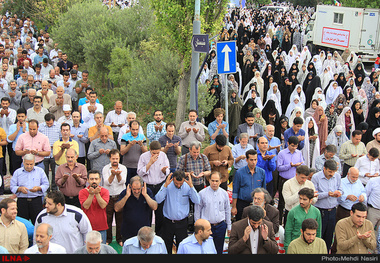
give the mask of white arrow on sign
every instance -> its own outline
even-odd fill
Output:
[[[229,53],[232,52],[232,51],[227,44],[226,44],[222,50],[222,51],[220,52],[225,53],[224,60],[224,71],[227,72],[225,71],[230,71],[229,57]]]

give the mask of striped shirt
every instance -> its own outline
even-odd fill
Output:
[[[38,128],[39,132],[40,132],[48,137],[51,149],[52,149],[55,142],[60,140],[60,124],[54,121],[53,125],[49,127],[46,123],[46,122],[41,123]],[[49,157],[45,157],[48,158],[53,158],[53,151],[51,150],[51,153]]]
[[[360,156],[361,155],[366,155],[367,151],[364,143],[360,141],[358,145],[354,145],[351,140],[349,140],[342,144],[339,155],[340,159],[341,159],[345,162],[344,163],[350,166],[354,166],[357,160]],[[356,157],[352,157],[352,154],[356,154]]]

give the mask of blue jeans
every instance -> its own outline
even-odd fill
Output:
[[[215,226],[212,226],[211,231],[212,231],[212,235],[215,247],[217,251],[217,254],[222,254],[224,245],[226,229],[227,229],[227,225],[224,221],[219,224]]]
[[[102,240],[102,244],[106,244],[107,236],[107,230],[103,230],[101,231],[97,231],[101,234]]]
[[[336,208],[331,209],[331,211],[326,210],[328,209],[323,209],[319,208],[320,212],[321,212],[322,224],[321,238],[326,241],[325,242],[327,247],[328,252],[330,249],[332,244],[333,234],[335,229],[336,213]]]

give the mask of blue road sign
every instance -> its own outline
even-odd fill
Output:
[[[208,53],[209,51],[209,42],[208,35],[206,34],[200,34],[196,35],[193,35],[191,45],[192,43],[192,48],[194,52],[204,53]]]
[[[236,41],[225,41],[223,42],[217,42],[216,50],[217,54],[217,73],[219,74],[223,74],[236,73],[237,69],[236,67],[237,63],[236,46]]]

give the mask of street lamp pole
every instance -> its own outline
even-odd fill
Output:
[[[195,79],[198,73],[199,67],[199,53],[192,50],[191,68],[190,85],[190,109],[194,109],[198,110],[198,104],[197,97],[198,92],[197,92],[195,83]],[[200,10],[200,0],[195,0],[195,14],[193,22],[193,35],[202,33],[201,32]]]

